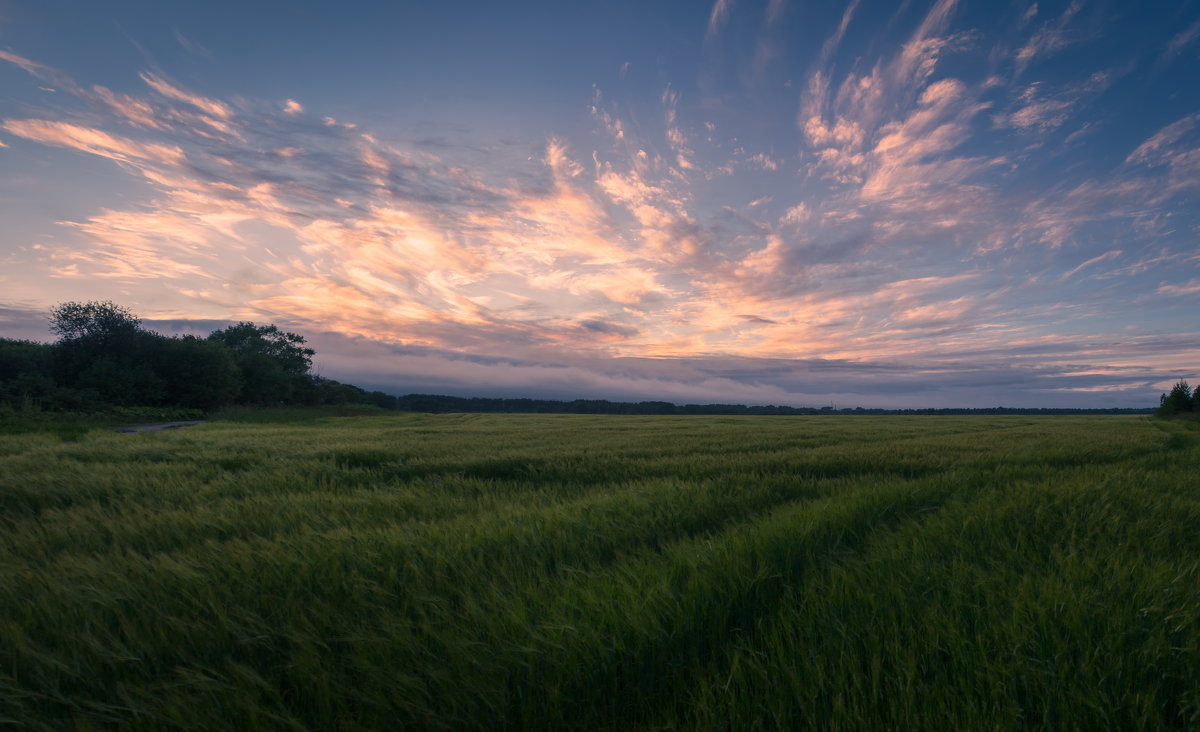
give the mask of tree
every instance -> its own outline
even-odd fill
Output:
[[[50,369],[52,354],[52,346],[31,341],[0,338],[0,382],[14,380],[23,376],[45,375]]]
[[[1170,416],[1181,413],[1193,411],[1193,397],[1190,386],[1182,379],[1173,386],[1170,393],[1161,395],[1158,416]]]
[[[92,391],[104,401],[116,404],[154,404],[163,397],[163,383],[154,372],[148,354],[159,335],[142,330],[141,321],[127,309],[107,301],[95,302],[65,302],[53,308],[50,313],[51,329],[60,336],[54,347],[56,379],[63,386]]]
[[[24,403],[44,403],[46,396],[52,394],[56,385],[50,374],[53,356],[53,347],[47,344],[0,338],[0,407],[6,404],[13,408]]]
[[[163,339],[156,363],[166,382],[167,400],[173,404],[184,407],[208,411],[233,403],[241,393],[242,376],[233,352],[221,343],[188,335],[177,338]]]
[[[86,366],[78,375],[73,385],[78,389],[94,391],[107,403],[125,406],[156,406],[165,402],[168,396],[165,381],[158,373],[149,359],[138,358],[130,354],[119,354],[111,356],[102,356],[89,361]]]
[[[208,336],[209,340],[221,343],[233,351],[242,376],[242,388],[239,403],[276,404],[282,402],[309,401],[313,396],[313,379],[308,375],[315,350],[304,347],[305,339],[300,335],[280,330],[276,325],[258,326],[250,322],[242,322],[228,328],[215,331]]]
[[[282,331],[275,325],[257,326],[251,322],[241,322],[236,325],[225,329],[215,331],[208,336],[209,340],[214,340],[222,342],[239,354],[256,354],[268,357],[277,362],[284,371],[291,374],[304,375],[308,373],[311,367],[311,358],[316,352],[312,349],[304,347],[305,341],[304,337],[294,333]]]
[[[82,340],[105,341],[129,337],[141,330],[141,321],[126,308],[116,305],[110,301],[84,303],[70,302],[63,303],[52,309],[50,315],[52,331],[58,334],[61,341],[78,341]]]

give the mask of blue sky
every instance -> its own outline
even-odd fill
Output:
[[[1200,370],[1200,2],[803,2],[788,0],[657,3],[77,3],[0,1],[0,336],[46,338],[45,311],[63,300],[109,299],[130,307],[162,332],[200,332],[237,319],[277,323],[309,336],[325,376],[398,392],[881,406],[1150,406],[1172,381]]]

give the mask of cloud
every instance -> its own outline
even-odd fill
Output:
[[[1124,253],[1123,250],[1111,250],[1100,255],[1091,258],[1069,271],[1065,273],[1058,279],[1058,283],[1065,282],[1081,271],[1095,264],[1113,259],[1120,256]]]
[[[70,93],[77,93],[81,91],[71,78],[56,69],[11,52],[0,49],[0,59],[16,65],[36,78]]]
[[[1018,28],[1025,28],[1037,15],[1039,10],[1039,6],[1037,2],[1033,2],[1026,10],[1022,16]]]
[[[975,168],[976,161],[954,158],[935,161],[961,145],[969,135],[968,120],[987,107],[973,100],[964,84],[951,78],[930,84],[922,93],[916,108],[907,118],[886,124],[878,130],[881,136],[872,152],[876,165],[862,186],[862,195],[869,200],[896,200],[923,194],[932,185],[940,186],[964,180]]]
[[[1200,279],[1193,279],[1186,283],[1179,283],[1175,284],[1169,283],[1165,283],[1159,286],[1156,291],[1157,294],[1172,296],[1186,296],[1200,294]]]
[[[1068,26],[1083,7],[1083,0],[1073,0],[1056,21],[1044,23],[1015,54],[1016,74],[1021,75],[1035,60],[1048,57],[1076,41],[1068,32]]]
[[[777,171],[780,167],[780,162],[769,155],[765,153],[756,153],[747,159],[753,165],[767,171]]]
[[[0,122],[0,127],[14,135],[52,146],[74,149],[124,163],[155,163],[171,166],[180,165],[185,159],[184,152],[179,147],[150,143],[140,143],[95,129],[64,122],[33,119],[6,119]]]
[[[94,86],[89,93],[82,94],[106,107],[108,111],[127,124],[136,127],[164,130],[170,129],[172,125],[169,121],[160,118],[160,113],[152,104],[132,96],[113,92],[103,86]]]
[[[579,324],[589,330],[600,333],[625,337],[630,337],[638,334],[637,329],[610,322],[599,320],[584,320]]]
[[[1183,50],[1198,38],[1200,38],[1200,18],[1193,22],[1193,23],[1183,30],[1178,33],[1169,40],[1160,59],[1160,63],[1168,63],[1180,55]]]
[[[802,131],[814,154],[808,172],[837,184],[841,194],[835,200],[840,211],[827,213],[828,220],[863,220],[872,207],[886,206],[892,212],[887,223],[872,238],[882,240],[922,230],[959,228],[974,225],[991,203],[986,190],[970,182],[995,164],[993,159],[954,154],[974,133],[974,119],[990,105],[980,100],[980,90],[954,78],[936,78],[935,73],[943,56],[968,48],[972,37],[947,30],[956,5],[946,0],[934,4],[905,43],[889,58],[879,59],[867,73],[849,73],[835,88],[832,68],[818,68],[811,76],[801,106]],[[850,6],[837,32],[826,42],[827,49],[838,43],[854,6]]]
[[[48,67],[16,54],[0,49],[0,60],[4,60],[14,64],[20,67],[27,72],[40,78],[51,70]]]
[[[139,76],[144,82],[160,94],[170,99],[186,103],[213,117],[224,120],[231,118],[233,114],[232,109],[224,103],[187,91],[176,86],[159,76],[148,72],[144,72]]]
[[[665,110],[666,138],[670,148],[674,151],[676,163],[681,170],[687,170],[694,167],[690,159],[693,152],[688,146],[688,140],[678,123],[678,103],[681,96],[668,86],[662,97],[662,102]]]
[[[1200,126],[1200,113],[1195,113],[1180,119],[1164,127],[1137,147],[1126,159],[1127,164],[1145,164],[1150,165],[1166,163],[1171,161],[1174,146],[1186,135]]]
[[[1095,72],[1083,83],[1071,85],[1048,94],[1042,82],[1035,82],[1028,85],[1021,91],[1013,105],[1013,111],[1006,114],[998,114],[993,119],[996,125],[1026,132],[1049,132],[1063,125],[1081,104],[1103,93],[1111,85],[1111,75],[1104,72]]]
[[[208,49],[200,44],[188,38],[176,28],[173,33],[176,40],[183,49],[199,57],[210,60],[216,56]]]
[[[851,0],[843,12],[837,30],[823,44],[818,62],[818,66],[822,68],[828,64],[840,45],[848,27],[858,8],[861,0]]]
[[[732,10],[735,0],[715,0],[710,13],[708,22],[706,40],[714,38],[719,32],[721,28],[727,21]]]
[[[897,63],[897,75],[903,78],[911,78],[915,73],[924,77],[931,73],[936,62],[939,51],[944,46],[946,39],[941,37],[945,32],[957,4],[957,0],[937,0],[911,38],[903,47]]]
[[[136,94],[79,85],[62,74],[10,52],[2,58],[64,90],[53,107],[0,121],[4,135],[112,160],[144,184],[142,199],[66,217],[54,236],[14,255],[24,269],[83,293],[118,288],[152,319],[200,313],[207,318],[289,323],[301,331],[328,331],[325,365],[333,376],[416,391],[495,392],[813,404],[836,396],[871,405],[1088,403],[1100,389],[1139,404],[1167,366],[1191,355],[1152,332],[1111,333],[1108,325],[1139,296],[1176,308],[1194,285],[1191,202],[1200,173],[1194,140],[1200,117],[1188,116],[1119,151],[1115,162],[1098,153],[1079,165],[1033,151],[1050,136],[1088,127],[1082,111],[1109,86],[1113,71],[1016,84],[979,65],[980,34],[954,28],[957,3],[939,0],[892,44],[879,40],[851,64],[835,62],[851,24],[874,22],[852,1],[818,47],[808,74],[789,94],[788,137],[751,134],[779,123],[768,114],[744,123],[672,84],[641,104],[622,105],[592,91],[593,134],[466,147],[444,137],[395,140],[278,95],[272,102],[201,95],[164,75],[145,72]],[[1051,30],[1063,34],[1074,10],[1034,31],[1026,63],[1054,52]],[[734,6],[724,0],[711,6],[710,35],[725,27]]]
[[[1025,130],[1036,128],[1042,130],[1053,129],[1063,124],[1068,119],[1068,112],[1073,104],[1062,99],[1036,100],[1027,98],[1025,106],[1005,117],[997,117],[1000,124]]]
[[[935,101],[930,95],[958,89],[962,85],[950,79],[931,93],[925,86],[943,54],[961,47],[967,39],[961,35],[942,35],[956,4],[953,0],[939,0],[926,15],[917,29],[890,60],[877,62],[869,74],[848,74],[831,99],[830,69],[819,68],[811,76],[801,108],[801,124],[808,141],[817,152],[822,165],[835,178],[844,183],[862,183],[869,161],[865,155],[872,134],[888,135],[898,122],[888,117],[895,109],[908,107],[915,99],[926,105]],[[843,16],[842,26],[826,45],[840,39],[854,5]]]

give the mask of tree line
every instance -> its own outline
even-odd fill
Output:
[[[395,397],[379,392],[374,393],[311,374],[313,349],[306,347],[304,337],[269,325],[241,322],[203,336],[166,336],[145,328],[140,319],[126,308],[106,301],[60,304],[50,312],[51,329],[59,338],[51,344],[0,338],[0,404],[12,409],[32,407],[47,412],[94,413],[125,407],[170,407],[206,412],[229,405],[377,404],[394,408]]]

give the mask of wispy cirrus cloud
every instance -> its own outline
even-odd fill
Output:
[[[1070,25],[1084,5],[1084,0],[1073,0],[1056,20],[1044,22],[1015,54],[1016,74],[1021,75],[1034,61],[1048,57],[1072,44],[1077,40],[1070,30]]]
[[[184,163],[185,155],[179,147],[153,143],[142,143],[84,126],[65,122],[35,119],[7,119],[0,123],[1,128],[16,136],[58,147],[69,148],[111,159],[123,163],[148,162],[171,166]]]
[[[15,65],[32,75],[41,80],[59,85],[71,90],[77,89],[71,79],[55,69],[14,53],[0,49],[0,60],[6,61]]]
[[[1118,249],[1109,251],[1091,258],[1065,273],[1059,278],[1058,282],[1061,283],[1070,279],[1081,271],[1099,263],[1107,261],[1121,256],[1124,252]]]
[[[224,120],[233,116],[233,111],[229,106],[217,100],[211,99],[180,88],[158,75],[144,71],[140,76],[144,82],[161,95],[169,99],[187,104],[212,117]]]
[[[1160,65],[1169,63],[1179,56],[1184,50],[1200,37],[1200,19],[1197,19],[1170,39],[1167,43],[1160,60]]]
[[[1022,89],[1012,104],[1011,111],[993,116],[993,121],[999,127],[1005,127],[1031,133],[1045,133],[1053,131],[1071,119],[1081,105],[1103,93],[1111,83],[1111,74],[1103,71],[1096,71],[1084,82],[1070,85],[1058,90],[1047,90],[1043,82],[1033,82]]]
[[[736,0],[715,0],[709,14],[709,18],[707,28],[707,38],[710,39],[717,35],[723,26],[728,20]]]
[[[819,58],[817,63],[818,67],[823,68],[827,66],[840,46],[848,28],[858,9],[861,0],[852,0],[847,5],[842,14],[836,31],[828,37],[822,46]]]
[[[1126,163],[1151,165],[1168,163],[1180,152],[1177,147],[1178,143],[1190,133],[1200,127],[1200,113],[1195,113],[1187,116],[1168,125],[1157,132],[1131,152],[1126,159]]]
[[[1156,293],[1161,295],[1176,296],[1188,296],[1200,294],[1200,279],[1196,279],[1185,283],[1175,283],[1177,284],[1164,283],[1157,288]]]

